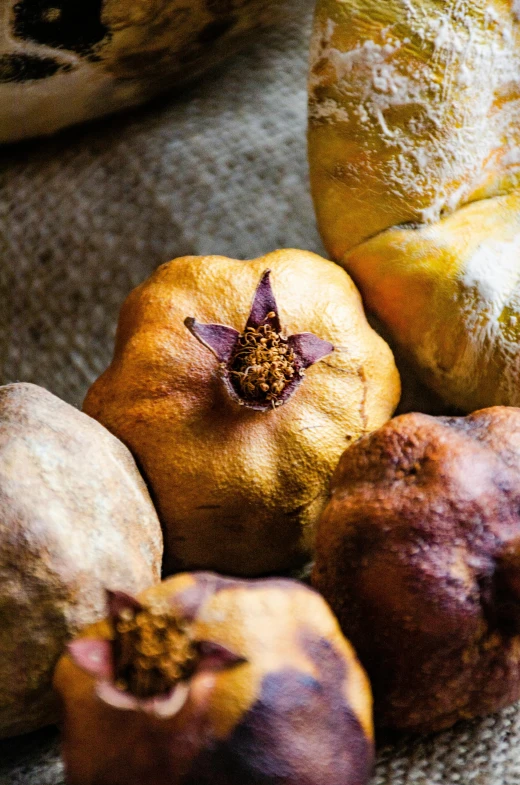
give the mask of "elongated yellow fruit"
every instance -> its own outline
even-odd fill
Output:
[[[329,253],[353,275],[367,302],[388,327],[396,343],[412,358],[422,377],[450,403],[467,410],[494,404],[519,404],[520,350],[517,320],[520,316],[519,195],[520,149],[520,3],[501,0],[342,0],[319,0],[311,55],[309,147],[312,187],[320,228]]]

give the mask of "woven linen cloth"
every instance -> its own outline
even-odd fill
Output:
[[[154,102],[151,106],[63,133],[55,138],[0,149],[0,381],[29,380],[42,385],[73,404],[79,405],[89,384],[109,363],[119,306],[128,292],[163,262],[180,255],[213,253],[248,259],[279,247],[300,247],[322,253],[309,193],[305,145],[307,56],[313,0],[284,0],[285,17],[275,28],[258,36],[242,53],[187,91]],[[447,732],[424,738],[400,738],[380,748],[373,785],[437,784],[520,785],[520,713],[515,706],[493,716],[459,725]],[[31,736],[0,742],[0,785],[61,785],[63,779],[56,730],[50,728]],[[407,405],[423,408],[419,389],[406,383]]]

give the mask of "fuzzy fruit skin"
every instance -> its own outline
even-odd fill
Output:
[[[396,346],[412,361],[421,377],[451,405],[466,412],[492,405],[520,405],[520,357],[518,255],[520,244],[519,139],[520,29],[518,9],[500,0],[462,0],[456,4],[437,0],[385,0],[384,4],[374,0],[318,1],[311,59],[309,141],[312,190],[320,229],[329,254],[346,268],[360,289],[367,306],[381,319]]]
[[[470,204],[435,224],[409,229],[396,227],[369,240],[348,254],[347,266],[354,279],[362,282],[366,306],[377,313],[404,354],[413,361],[422,379],[443,398],[463,412],[467,412],[492,405],[520,406],[520,287],[518,280],[520,269],[520,191]]]
[[[160,579],[162,542],[160,525],[148,493],[128,450],[99,424],[41,388],[30,384],[13,384],[0,388],[0,738],[31,731],[57,720],[57,706],[51,687],[52,673],[66,641],[91,622],[103,617],[105,608],[105,587],[114,583],[131,591],[139,591]]]
[[[313,584],[329,602],[369,674],[374,691],[376,723],[421,732],[442,729],[461,719],[490,713],[520,699],[520,409],[496,406],[465,417],[432,417],[418,413],[399,416],[346,451],[333,478],[331,499],[319,524]]]
[[[312,187],[320,226],[327,248],[334,258],[341,261],[351,248],[396,224],[432,222],[466,203],[492,196],[520,185],[517,150],[519,121],[520,27],[517,11],[502,0],[461,0],[454,5],[441,0],[418,0],[411,5],[407,0],[318,0],[311,52],[309,88],[309,145]]]
[[[0,142],[12,141],[36,135],[52,133],[63,127],[149,100],[154,95],[192,80],[247,43],[247,34],[253,37],[255,32],[276,20],[277,12],[273,0],[99,0],[75,0],[74,8],[62,0],[0,0],[0,57]]]
[[[399,399],[399,378],[389,346],[368,326],[357,290],[344,271],[314,254],[296,250],[281,250],[247,262],[215,256],[179,258],[159,268],[155,274],[130,294],[121,311],[113,363],[90,389],[83,407],[131,448],[148,482],[165,532],[166,570],[213,569],[227,574],[254,576],[302,565],[312,548],[315,523],[325,503],[329,479],[346,445],[385,422],[391,415]],[[222,323],[241,331],[247,319],[255,290],[264,270],[269,269],[285,335],[309,331],[337,346],[332,354],[308,369],[301,385],[283,406],[264,413],[235,404],[224,388],[215,356],[195,340],[183,323],[188,315],[204,323]]]
[[[373,758],[371,695],[368,680],[326,603],[318,594],[296,582],[284,580],[237,581],[206,573],[180,574],[139,595],[141,603],[171,599],[173,606],[188,611],[193,639],[213,640],[247,660],[233,668],[214,674],[198,674],[191,679],[189,699],[177,715],[164,721],[135,711],[122,711],[102,703],[96,695],[94,679],[78,668],[67,654],[60,662],[54,679],[64,705],[63,749],[68,785],[244,785],[323,785],[364,785],[370,775]],[[108,637],[108,627],[102,623],[85,630],[85,637]]]

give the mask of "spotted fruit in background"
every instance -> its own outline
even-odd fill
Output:
[[[0,142],[54,132],[59,128],[139,103],[162,91],[192,79],[227,56],[241,45],[246,33],[251,33],[273,20],[273,0],[0,0]]]

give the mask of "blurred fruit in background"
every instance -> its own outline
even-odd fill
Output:
[[[140,103],[163,91],[191,80],[226,57],[245,43],[244,34],[262,28],[274,18],[273,0],[0,0],[0,143],[53,132],[63,127]]]

